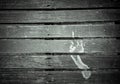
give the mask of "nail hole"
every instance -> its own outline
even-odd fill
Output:
[[[53,59],[51,57],[47,57],[46,60],[48,60]]]
[[[53,66],[49,64],[48,64],[48,66]]]
[[[50,73],[46,74],[49,75],[53,75]]]
[[[50,5],[47,5],[47,7],[50,7]]]

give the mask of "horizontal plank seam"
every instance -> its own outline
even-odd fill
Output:
[[[120,71],[120,68],[101,68],[97,69],[99,68],[95,69],[97,68],[88,69],[84,69],[70,68],[47,68],[49,69],[45,68],[46,69],[42,68],[0,68],[0,72],[3,71],[12,71],[16,70],[19,71],[17,70],[24,71],[110,71],[111,70],[116,71]]]
[[[31,55],[37,56],[41,56],[48,55],[53,56],[60,55],[58,56],[65,55],[82,55],[80,56],[88,55],[120,55],[120,52],[110,52],[113,54],[108,53],[110,54],[103,53],[105,52],[101,52],[91,53],[93,52],[89,53],[84,52],[86,53],[61,53],[63,52],[59,53],[55,52],[57,53],[49,53],[45,52],[47,53],[0,53],[0,56],[33,56]]]
[[[111,9],[120,9],[120,7],[88,7],[90,8],[86,7],[76,8],[72,8],[66,7],[68,8],[0,8],[0,11],[7,11],[5,10],[10,11],[8,10],[13,11],[24,11],[22,10],[28,11],[32,11],[30,10],[35,11],[54,11],[67,10],[93,10],[104,9],[108,9],[106,10]]]
[[[6,39],[17,40],[15,39],[20,40],[74,40],[83,39],[81,40],[88,39],[92,39],[90,40],[97,39],[109,39],[120,40],[120,37],[74,37],[70,36],[72,37],[0,37],[0,40],[8,40]]]
[[[108,23],[116,24],[120,24],[120,20],[116,20],[112,21],[110,20],[108,21],[88,21],[74,22],[34,22],[26,23],[28,22],[24,23],[20,23],[22,22],[16,23],[7,23],[3,22],[5,23],[0,23],[0,25],[7,24],[5,25],[13,24],[17,25],[18,24],[24,24],[29,25],[27,24],[32,25],[67,25],[80,24],[110,24]]]

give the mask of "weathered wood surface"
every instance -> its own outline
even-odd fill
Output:
[[[119,25],[112,23],[108,23],[106,24],[86,24],[80,25],[82,24],[70,25],[36,25],[38,24],[34,25],[22,24],[21,25],[15,24],[17,25],[9,24],[0,24],[0,38],[64,38],[62,37],[67,38],[73,38],[72,33],[74,33],[74,37],[82,38],[91,37],[120,37],[120,25],[118,24]]]
[[[78,68],[74,63],[71,57],[69,56],[71,55],[58,55],[52,56],[46,55],[40,56],[42,55],[36,56],[38,55],[26,56],[2,56],[1,54],[0,59],[0,68],[40,68],[44,70],[45,69],[53,69],[60,70],[58,69],[63,70],[69,70],[69,69],[71,70],[78,69]],[[120,65],[120,56],[118,55],[79,55],[84,63],[88,65],[90,68],[91,69],[95,69],[99,70],[100,69],[115,69],[120,68],[119,63]],[[73,55],[74,57],[77,55]]]
[[[18,0],[20,1],[16,0],[0,0],[0,9],[51,9],[66,8],[99,8],[97,7],[102,8],[108,7],[106,8],[113,7],[120,7],[120,1],[118,0],[91,0],[93,1],[89,0]]]
[[[60,83],[65,84],[72,84],[70,83],[75,84],[119,84],[120,72],[116,70],[106,71],[93,71],[91,72],[92,74],[90,78],[86,80],[82,77],[81,71],[52,71],[54,72],[48,71],[40,71],[36,70],[32,69],[34,70],[18,69],[0,69],[0,83],[2,84],[6,84],[10,83],[14,84],[18,83],[16,84],[62,84]]]
[[[67,10],[51,11],[34,11],[36,10],[32,11],[0,11],[0,23],[52,23],[67,22],[82,22],[97,21],[115,21],[120,20],[120,9],[99,9],[97,10]]]
[[[120,55],[119,57],[120,49],[120,40],[116,37],[120,37],[120,25],[115,23],[120,21],[120,1],[118,0],[59,0],[0,0],[0,84],[119,84],[120,72]],[[89,71],[93,74],[86,81],[81,73],[82,69],[78,69],[78,68],[70,57],[72,55],[74,56],[79,55],[84,63],[90,67]],[[78,47],[74,52],[69,52],[71,51],[70,47]]]
[[[118,52],[119,54],[120,48],[120,40],[118,39],[91,39],[75,40],[76,39],[72,40],[47,40],[31,39],[0,39],[0,53],[70,53],[69,51],[70,51],[70,46],[74,44],[74,46],[77,46],[78,45],[77,49],[74,52],[70,52],[72,53],[111,53],[116,52],[116,53]]]

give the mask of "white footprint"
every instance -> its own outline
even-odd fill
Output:
[[[91,75],[91,71],[87,71],[87,69],[91,69],[84,63],[83,62],[80,57],[79,55],[75,56],[71,55],[71,57],[76,65],[79,69],[83,69],[85,70],[81,72],[83,76],[85,79],[89,79]],[[70,48],[69,52],[74,52],[78,50],[79,48],[81,49],[77,52],[84,52],[84,48],[83,43],[81,40],[80,42],[76,41],[73,42],[72,40],[71,43],[69,50]],[[72,32],[72,36],[74,37],[74,32]],[[76,46],[75,44],[76,42]]]

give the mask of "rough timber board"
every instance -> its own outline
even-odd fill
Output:
[[[120,20],[120,9],[99,9],[97,10],[67,10],[51,11],[24,11],[0,11],[0,23],[57,23],[64,22],[62,23],[67,22],[83,22],[98,21],[116,21]]]
[[[112,7],[120,7],[120,1],[118,0],[91,0],[93,1],[89,0],[18,0],[20,1],[16,0],[0,0],[0,9],[54,9],[69,8],[100,8],[98,7],[103,8],[109,7],[107,8]]]
[[[120,37],[120,25],[116,25],[111,23],[109,24],[86,24],[80,25],[82,24],[70,25],[36,25],[38,24],[34,25],[30,25],[28,24],[24,25],[6,24],[8,25],[4,24],[1,24],[0,27],[0,38],[73,38],[72,33],[74,33],[74,37],[82,38],[86,37],[90,38],[88,37]]]
[[[80,39],[76,40],[47,40],[31,39],[1,39],[0,42],[0,53],[28,53],[109,53],[107,54],[117,52],[119,53],[120,49],[120,40],[118,39],[88,39],[78,40]],[[71,48],[70,46],[76,47],[76,49],[74,51],[70,52]]]
[[[44,69],[58,69],[63,70],[61,69],[69,70],[69,69],[71,70],[78,69],[78,68],[74,63],[71,57],[69,56],[71,55],[58,55],[52,56],[54,55],[48,56],[50,55],[46,55],[40,56],[42,55],[36,56],[37,55],[27,56],[8,56],[10,55],[6,56],[2,56],[1,54],[0,59],[0,68],[39,68],[43,70]],[[92,69],[107,69],[120,68],[119,63],[120,65],[120,57],[116,55],[79,55],[81,58],[83,62],[84,63],[90,67]],[[74,57],[77,55],[73,55]]]
[[[81,84],[79,83],[84,84],[97,84],[95,83],[100,84],[119,84],[120,72],[118,71],[110,70],[112,71],[107,70],[109,71],[93,71],[91,72],[92,74],[89,79],[85,80],[82,75],[81,72],[82,71],[36,71],[33,69],[34,70],[18,69],[4,69],[0,70],[0,83],[3,84],[10,84],[8,83],[17,84],[15,83],[20,84],[34,84],[32,83],[37,84],[62,84],[60,83],[65,84]]]

